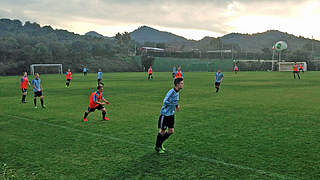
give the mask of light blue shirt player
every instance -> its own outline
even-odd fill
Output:
[[[41,79],[40,78],[36,79],[36,78],[32,80],[32,85],[36,86],[33,88],[33,92],[38,92],[37,89],[40,91],[42,90],[41,87]]]
[[[169,116],[174,115],[175,109],[178,105],[179,97],[179,92],[176,91],[175,88],[172,88],[167,94],[164,99],[163,101],[163,105],[160,112],[162,114],[160,115]]]
[[[98,73],[98,79],[101,79],[102,81],[102,72],[100,70]]]
[[[217,72],[216,75],[216,81],[217,83],[221,83],[221,81],[223,77],[223,73],[221,72]]]
[[[87,68],[83,68],[83,72],[87,72]]]

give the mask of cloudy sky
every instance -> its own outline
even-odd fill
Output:
[[[24,22],[27,21],[36,22],[42,25],[50,25],[54,28],[65,29],[79,34],[83,34],[89,31],[95,31],[106,36],[114,36],[117,32],[132,31],[140,26],[145,25],[164,31],[171,32],[185,37],[189,39],[200,39],[206,36],[218,37],[231,32],[250,33],[263,32],[267,30],[274,29],[309,38],[313,37],[320,40],[320,0],[215,0],[63,0],[0,0],[0,18],[18,19]]]

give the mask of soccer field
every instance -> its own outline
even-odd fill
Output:
[[[216,73],[206,73],[184,72],[185,85],[180,94],[181,111],[176,113],[175,122],[175,133],[164,143],[168,152],[158,155],[153,148],[158,130],[157,125],[162,101],[168,90],[173,87],[171,73],[155,73],[153,80],[148,81],[146,73],[104,73],[103,80],[105,85],[104,96],[111,103],[107,108],[107,116],[112,120],[102,121],[101,111],[89,114],[88,122],[83,122],[82,117],[88,106],[90,93],[96,89],[96,74],[89,74],[86,78],[79,74],[73,74],[70,88],[66,88],[64,76],[56,75],[40,75],[44,89],[46,109],[33,109],[32,88],[28,90],[27,104],[20,104],[21,94],[19,87],[19,77],[0,77],[0,179],[13,176],[18,179],[163,179],[194,179],[198,178],[217,179],[320,179],[320,142],[319,138],[320,116],[319,106],[320,98],[319,92],[320,86],[320,72],[308,72],[302,75],[302,80],[294,80],[290,72],[241,72],[236,75],[230,72],[225,72],[220,91],[217,95],[212,82]],[[29,80],[34,79],[29,75]]]

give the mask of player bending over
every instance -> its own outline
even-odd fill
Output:
[[[176,78],[174,81],[174,85],[175,87],[170,90],[169,91],[165,97],[163,101],[163,105],[161,109],[160,116],[158,122],[159,133],[158,133],[156,141],[155,150],[160,153],[164,153],[165,149],[163,146],[163,142],[171,135],[174,133],[174,114],[176,109],[177,113],[180,109],[180,106],[178,105],[179,95],[179,91],[184,88],[184,83],[182,78]],[[165,130],[168,128],[168,131]]]
[[[41,83],[41,79],[39,78],[39,74],[37,73],[36,72],[35,77],[32,81],[34,96],[34,105],[36,109],[37,107],[37,99],[35,98],[40,97],[41,104],[42,108],[46,108],[45,107],[43,99],[44,98],[42,94],[43,90],[42,84]]]
[[[69,87],[71,79],[71,72],[69,68],[67,73],[66,71],[66,87]]]
[[[97,109],[102,111],[103,120],[108,120],[110,119],[106,117],[106,110],[104,106],[105,102],[106,104],[111,104],[106,100],[104,99],[103,94],[103,87],[102,85],[98,85],[97,89],[98,90],[92,93],[91,93],[89,105],[88,110],[88,112],[85,112],[83,119],[83,121],[88,122],[87,117],[89,114],[89,113],[93,112]],[[104,102],[101,102],[101,100],[104,101]]]
[[[150,78],[153,79],[152,72],[152,67],[150,66],[148,70],[148,81]]]
[[[27,91],[28,85],[31,86],[28,80],[27,73],[28,72],[24,72],[24,76],[21,77],[20,82],[20,87],[23,95],[22,96],[22,103],[26,103],[26,99],[25,101],[27,95]]]

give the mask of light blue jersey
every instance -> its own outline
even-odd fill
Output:
[[[87,72],[87,68],[83,68],[83,72]]]
[[[222,72],[219,73],[218,71],[216,74],[216,82],[219,83],[220,83],[223,77],[223,76]]]
[[[32,85],[33,85],[37,88],[33,88],[33,92],[37,92],[37,89],[41,91],[41,81],[40,77],[37,81],[37,79],[33,79],[32,81]]]
[[[163,105],[160,112],[162,114],[160,115],[169,116],[174,115],[175,109],[178,105],[179,96],[179,92],[177,92],[174,88],[170,90],[169,91],[163,101]]]
[[[98,73],[98,79],[102,79],[102,72],[100,70]]]

